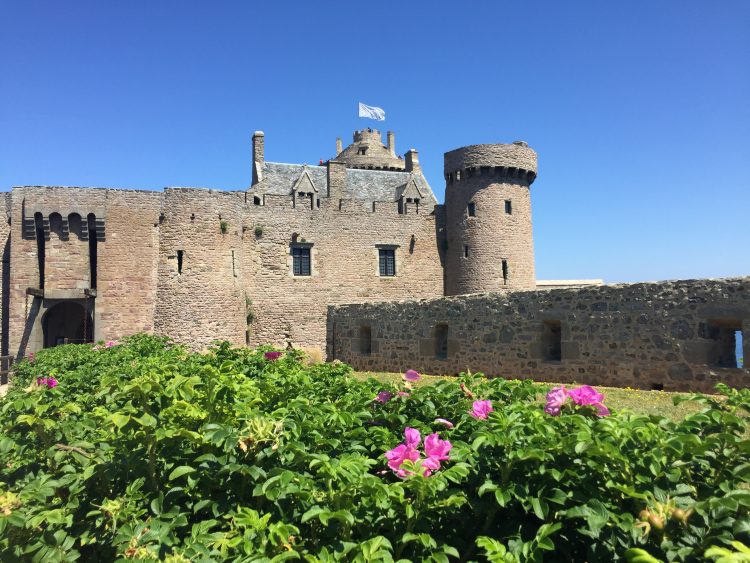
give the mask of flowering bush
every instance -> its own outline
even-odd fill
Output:
[[[193,354],[156,337],[135,336],[102,353],[84,345],[67,345],[39,352],[33,362],[19,362],[13,384],[0,403],[0,561],[159,561],[261,561],[291,559],[310,561],[621,561],[631,556],[667,561],[702,561],[707,551],[750,542],[750,449],[747,432],[750,392],[723,389],[724,398],[694,396],[704,409],[676,423],[661,417],[616,412],[596,417],[602,399],[588,391],[564,395],[559,405],[562,416],[550,416],[535,384],[467,376],[411,389],[408,397],[398,399],[407,382],[394,386],[349,378],[350,368],[340,362],[306,366],[292,350],[269,362],[264,352],[234,349],[224,342],[205,354]],[[38,392],[37,377],[59,381],[53,392]],[[381,391],[392,394],[389,401],[373,401]]]

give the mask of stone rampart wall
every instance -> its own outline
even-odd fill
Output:
[[[345,305],[328,308],[328,359],[339,359],[361,370],[400,372],[410,368],[433,374],[455,374],[468,369],[495,376],[567,383],[572,382],[648,389],[712,391],[717,381],[744,388],[750,385],[750,370],[730,367],[735,362],[734,346],[736,330],[742,330],[745,361],[750,355],[750,277],[733,279],[677,281],[505,293],[489,293],[430,300]],[[371,343],[361,342],[371,333]]]

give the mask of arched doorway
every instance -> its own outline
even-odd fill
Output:
[[[90,315],[81,303],[70,301],[65,301],[55,305],[48,310],[43,319],[43,347],[47,348],[68,343],[75,343],[92,342],[93,328],[93,323]]]

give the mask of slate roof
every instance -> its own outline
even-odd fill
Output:
[[[426,203],[437,204],[437,200],[423,175],[419,173],[356,169],[346,169],[346,187],[342,199],[357,199],[365,201],[396,201],[406,184],[413,178]],[[321,196],[327,192],[327,171],[325,166],[317,166],[264,162],[262,170],[262,180],[250,189],[253,193],[279,195],[290,195],[294,186],[305,169],[306,169]]]

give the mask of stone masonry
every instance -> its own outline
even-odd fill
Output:
[[[750,368],[736,368],[735,340],[738,331],[742,333],[744,359],[750,357],[750,277],[732,279],[679,281],[503,293],[486,293],[448,298],[333,306],[328,315],[329,355],[361,370],[402,372],[408,368],[432,374],[456,374],[468,369],[506,378],[529,378],[541,381],[654,389],[711,391],[719,381],[738,387],[747,387],[750,381]]]
[[[552,282],[570,289],[536,290],[530,191],[537,174],[537,155],[526,143],[470,145],[445,153],[446,203],[439,205],[422,171],[416,149],[397,156],[394,133],[388,131],[385,145],[378,130],[355,131],[352,144],[344,148],[338,139],[334,158],[316,165],[266,162],[264,132],[252,135],[252,185],[241,191],[172,187],[159,191],[33,186],[17,187],[2,195],[7,219],[0,228],[3,247],[0,321],[2,352],[19,358],[39,349],[63,343],[112,340],[138,332],[157,332],[199,351],[222,339],[235,345],[316,348],[363,369],[400,370],[411,367],[438,374],[480,369],[491,375],[649,387],[709,389],[716,380],[746,386],[747,369],[738,370],[731,346],[742,333],[748,357],[748,279],[589,287],[586,280]]]

